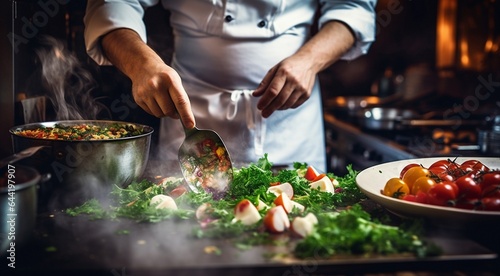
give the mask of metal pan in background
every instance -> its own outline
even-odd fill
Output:
[[[362,128],[373,130],[393,130],[399,128],[398,122],[404,120],[414,119],[418,118],[418,114],[413,111],[405,109],[392,108],[380,107],[375,107],[373,108],[363,109],[357,112],[358,122]]]
[[[464,120],[458,119],[454,120],[440,119],[430,119],[436,112],[430,112],[424,115],[420,115],[414,111],[409,109],[392,108],[384,107],[376,107],[360,110],[357,114],[358,122],[362,128],[373,130],[398,130],[425,127],[453,127],[466,126],[477,127],[481,126],[484,122],[480,120]]]

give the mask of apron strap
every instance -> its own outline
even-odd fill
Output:
[[[263,156],[263,148],[265,137],[266,127],[265,120],[260,113],[256,111],[256,107],[253,103],[254,99],[252,97],[253,90],[232,90],[231,93],[231,100],[227,110],[226,117],[228,120],[232,120],[235,118],[238,111],[238,104],[241,98],[245,99],[244,100],[245,108],[245,116],[247,128],[254,131],[254,149],[257,156]]]

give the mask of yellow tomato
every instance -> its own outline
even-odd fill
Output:
[[[413,183],[413,185],[411,189],[411,194],[415,195],[420,191],[427,193],[432,186],[436,184],[436,183],[432,178],[425,176],[423,176],[419,178]]]
[[[430,174],[429,170],[420,166],[414,166],[416,167],[412,167],[405,172],[402,178],[403,182],[407,184],[409,187],[411,192],[413,185],[417,179],[423,176],[430,176]]]
[[[408,186],[404,181],[397,177],[393,178],[392,178],[387,181],[382,192],[384,195],[395,198],[401,198],[410,193],[410,190]]]

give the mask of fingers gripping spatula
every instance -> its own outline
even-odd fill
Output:
[[[214,199],[221,199],[226,193],[233,178],[233,171],[231,159],[223,141],[215,131],[209,130],[203,130],[196,128],[188,129],[183,125],[185,133],[185,138],[178,151],[178,158],[183,175],[185,180],[192,191],[197,192],[201,189],[212,195]]]

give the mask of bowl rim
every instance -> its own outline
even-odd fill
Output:
[[[9,129],[12,136],[29,140],[42,141],[66,142],[79,143],[83,142],[98,143],[129,140],[137,139],[142,137],[151,136],[154,131],[154,128],[150,126],[142,124],[123,121],[109,120],[60,120],[58,121],[47,121],[41,122],[31,123],[20,125],[15,126]],[[30,137],[23,136],[15,132],[20,131],[18,130],[33,129],[39,127],[51,127],[57,124],[76,125],[85,123],[88,124],[104,125],[109,124],[130,124],[142,129],[144,133],[128,137],[124,137],[112,139],[102,140],[66,140],[50,139]]]

